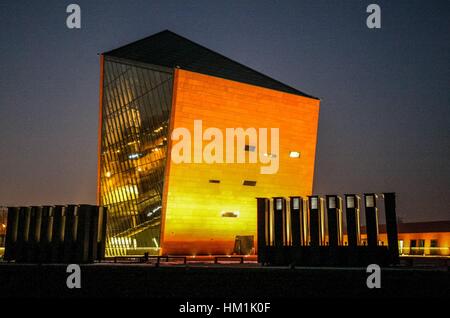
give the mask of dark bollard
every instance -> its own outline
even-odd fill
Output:
[[[322,239],[322,235],[321,226],[322,222],[321,209],[321,204],[319,196],[308,196],[309,217],[310,237],[310,246],[317,247],[321,245]]]
[[[42,216],[42,207],[38,206],[32,206],[30,213],[30,220],[29,235],[27,251],[27,262],[32,262],[30,263],[38,262],[39,258],[39,252],[40,252],[39,248],[41,232]]]
[[[97,258],[98,253],[97,251],[98,247],[99,225],[99,207],[97,206],[91,206],[90,220],[89,235],[89,243],[88,262],[93,262],[98,259]]]
[[[16,259],[17,249],[18,228],[19,220],[19,208],[15,207],[8,207],[7,224],[6,231],[5,244],[5,248],[4,259],[8,261],[12,261],[12,260]]]
[[[101,206],[98,209],[98,226],[97,247],[97,253],[96,258],[100,261],[104,259],[105,255],[106,244],[107,222],[107,207]]]
[[[396,208],[396,197],[395,193],[383,193],[385,208],[386,227],[388,244],[389,253],[391,258],[391,262],[394,264],[398,264],[399,262],[398,233],[397,223]]]
[[[341,216],[340,198],[335,195],[326,195],[326,201],[328,225],[328,232],[329,244],[330,248],[336,248],[340,245],[341,237],[341,227],[342,229],[341,220]]]
[[[41,263],[49,263],[51,258],[51,243],[52,239],[53,219],[53,206],[44,206],[42,209],[42,219],[40,233],[39,255],[38,260]]]
[[[345,197],[346,219],[347,223],[347,230],[348,246],[351,248],[356,248],[360,243],[360,227],[359,196],[352,194],[346,194]]]
[[[257,248],[258,262],[264,265],[267,261],[266,256],[267,245],[268,247],[270,244],[270,200],[267,198],[257,198]]]
[[[75,258],[78,263],[84,263],[88,262],[89,254],[90,239],[91,227],[91,219],[92,211],[94,207],[90,205],[80,205],[77,210],[76,230],[75,249]]]
[[[304,245],[304,235],[303,212],[303,199],[298,196],[290,197],[290,223],[291,227],[290,227],[292,242],[292,246],[297,247]]]
[[[63,246],[64,244],[64,248],[63,263],[70,263],[76,260],[76,248],[77,232],[78,210],[78,206],[74,205],[68,205],[64,211],[65,213],[65,222],[64,241]]]
[[[50,246],[51,252],[51,262],[58,263],[63,262],[64,252],[64,242],[66,218],[66,207],[59,205],[54,207],[53,212],[53,221],[52,234],[52,238]]]
[[[286,257],[284,251],[283,246],[287,245],[287,233],[286,226],[287,228],[286,219],[286,199],[281,197],[274,197],[273,200],[273,217],[274,237],[275,257],[275,261],[278,265],[284,263]]]
[[[274,244],[276,247],[280,247],[284,245],[287,240],[286,235],[286,222],[285,224],[286,217],[286,199],[279,197],[275,197],[277,198],[273,198],[274,221]]]
[[[376,198],[377,198],[376,194],[369,193],[364,194],[365,205],[366,225],[367,239],[367,243],[369,248],[373,248],[378,246],[378,218],[376,204]]]
[[[30,225],[31,207],[20,207],[19,212],[18,228],[17,235],[16,262],[26,262],[27,258],[27,254],[29,234]]]

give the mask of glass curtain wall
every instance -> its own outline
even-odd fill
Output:
[[[157,254],[159,246],[161,209],[165,166],[167,154],[168,123],[170,116],[173,76],[172,71],[155,66],[130,63],[105,57],[103,82],[101,148],[100,169],[100,204],[108,206],[108,234],[106,254],[110,256],[142,254],[146,252]]]

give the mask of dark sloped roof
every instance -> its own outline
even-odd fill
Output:
[[[182,69],[254,85],[289,93],[316,99],[316,97],[309,95],[291,87],[269,77],[213,51],[172,32],[166,30],[108,52],[104,53],[105,56],[112,56],[157,65],[169,67],[173,68],[178,67]]]

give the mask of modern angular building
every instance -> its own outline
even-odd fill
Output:
[[[310,195],[312,189],[320,100],[286,85],[169,31],[165,31],[102,54],[101,61],[98,193],[98,204],[109,206],[107,255],[154,253],[196,255],[205,254],[254,253],[256,244],[256,197]],[[201,122],[202,131],[212,128],[225,133],[228,128],[241,128],[247,132],[253,129],[267,128],[272,137],[272,127],[279,130],[279,148],[271,147],[265,148],[249,135],[244,142],[233,139],[233,152],[243,151],[247,158],[258,155],[277,162],[276,173],[261,174],[262,163],[251,163],[250,159],[240,163],[204,162],[180,163],[174,160],[172,151],[178,141],[171,138],[173,131],[181,127],[195,134],[194,121]],[[192,145],[191,152],[194,157],[202,151]],[[201,140],[202,147],[207,147],[209,140]]]

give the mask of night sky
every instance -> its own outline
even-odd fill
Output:
[[[383,1],[377,0],[317,1],[75,1],[1,1],[0,9],[0,205],[19,205],[69,203],[95,203],[99,85],[99,54],[165,29],[169,29],[283,82],[322,99],[321,105],[314,185],[314,192],[320,194],[396,191],[398,195],[398,213],[405,221],[450,220],[450,1]],[[371,3],[378,3],[382,10],[382,28],[378,30],[366,28],[366,7]],[[66,5],[77,2],[81,7],[81,29],[67,29],[66,24]]]

